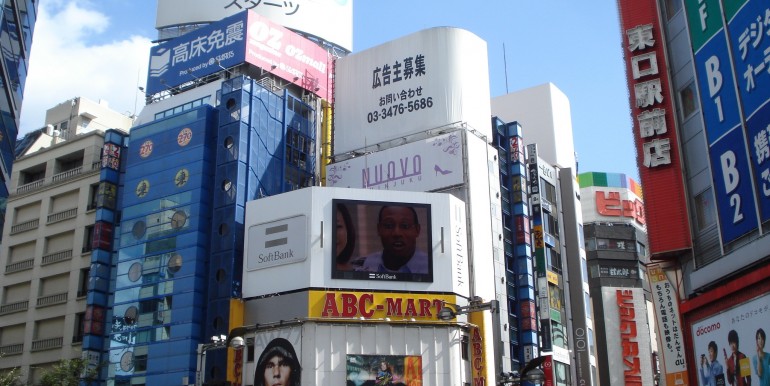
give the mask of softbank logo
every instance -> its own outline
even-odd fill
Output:
[[[171,49],[163,47],[165,48],[160,48],[152,55],[150,59],[150,63],[148,71],[150,77],[160,77],[169,70],[170,64],[170,57]]]
[[[247,270],[253,270],[303,261],[307,256],[307,221],[305,215],[251,226],[248,230]]]

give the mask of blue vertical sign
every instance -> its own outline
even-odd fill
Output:
[[[719,0],[686,0],[685,2],[699,88],[701,106],[709,149],[709,154],[712,170],[712,177],[717,204],[719,222],[723,244],[727,244],[756,229],[758,225],[756,202],[751,177],[751,170],[749,157],[746,151],[746,138],[743,128],[734,68],[730,53],[727,32],[724,27],[722,7]]]
[[[729,34],[732,53],[732,60],[747,129],[750,157],[750,162],[753,168],[757,193],[760,203],[762,222],[770,220],[770,144],[770,107],[768,103],[770,96],[770,6],[766,0],[749,0],[740,3],[723,1]]]

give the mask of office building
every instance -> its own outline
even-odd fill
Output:
[[[5,37],[0,43],[0,53],[3,65],[0,72],[3,94],[0,98],[1,113],[3,118],[0,122],[0,235],[3,235],[6,201],[11,191],[11,176],[19,125],[20,114],[27,75],[32,39],[37,16],[38,1],[30,0],[13,0],[5,2],[2,12],[2,29]]]
[[[738,354],[732,354],[731,346],[750,357],[756,350],[760,328],[765,328],[765,313],[770,305],[770,279],[768,224],[770,213],[767,131],[770,120],[770,78],[767,55],[770,45],[767,3],[759,0],[707,2],[665,0],[661,1],[619,1],[620,19],[640,177],[643,186],[651,264],[648,268],[659,334],[662,379],[666,384],[699,383],[699,371],[715,361],[725,368],[728,380],[734,378]],[[762,379],[752,365],[739,365],[741,378]],[[715,357],[709,355],[709,347],[720,352]]]
[[[598,363],[611,363],[614,358],[622,357],[630,363],[639,363],[639,370],[635,378],[628,379],[650,384],[657,374],[657,346],[651,295],[646,269],[649,259],[647,252],[646,223],[641,185],[624,174],[596,172],[586,172],[578,175],[583,214],[589,281],[595,318],[600,322],[594,331]],[[616,384],[624,382],[625,373],[620,366],[598,366],[600,384]],[[624,351],[628,346],[637,346],[636,352]]]
[[[506,269],[517,275],[514,286],[508,286],[507,298],[518,302],[521,335],[519,354],[523,361],[539,357],[544,358],[547,380],[559,384],[596,384],[596,371],[597,363],[592,340],[594,327],[586,269],[581,204],[576,180],[577,166],[573,142],[569,100],[554,84],[544,84],[491,99],[492,113],[500,122],[508,122],[505,132],[499,124],[497,146],[508,171],[500,173],[504,188],[510,193],[509,202],[514,203],[528,199],[528,209],[504,201],[503,205],[510,207],[502,213],[511,215],[505,225],[509,231],[506,242],[514,248],[506,262]],[[535,318],[539,324],[539,340],[534,340],[529,326]],[[526,249],[527,237],[532,251]],[[530,261],[534,261],[534,268],[530,268]]]
[[[83,348],[92,364],[107,363],[101,375],[109,385],[198,384],[221,384],[234,379],[226,364],[234,362],[232,350],[210,350],[213,337],[226,336],[231,329],[244,325],[241,303],[245,202],[318,184],[321,127],[330,126],[321,113],[331,97],[330,78],[332,56],[323,47],[252,11],[233,12],[228,9],[223,19],[199,25],[152,48],[147,85],[147,104],[139,115],[128,140],[119,193],[120,224],[112,230],[115,242],[100,255],[99,264],[112,267],[114,287],[104,294],[94,294],[101,301],[94,305],[105,330],[86,331]],[[167,7],[168,1],[159,2],[159,18],[185,16]],[[215,10],[216,6],[208,2],[189,7],[190,14]],[[264,28],[280,38],[271,40],[272,48],[268,49],[259,33]],[[202,38],[212,45],[205,51],[185,51]],[[294,50],[295,56],[283,55],[284,50]]]

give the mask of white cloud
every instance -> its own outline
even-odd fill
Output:
[[[110,33],[110,24],[108,16],[90,7],[87,2],[67,1],[41,2],[35,28],[30,59],[29,75],[26,82],[21,118],[20,136],[45,125],[45,111],[68,99],[76,97],[107,101],[112,109],[122,113],[131,114],[140,110],[143,105],[143,96],[136,87],[145,85],[148,59],[151,39],[147,37],[134,36],[121,40],[100,39],[109,42],[102,44],[87,43],[92,37]]]

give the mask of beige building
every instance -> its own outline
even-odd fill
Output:
[[[3,241],[0,251],[0,352],[3,356],[0,366],[0,372],[16,367],[21,368],[24,381],[37,382],[43,370],[62,359],[80,357],[83,326],[91,256],[91,240],[96,211],[95,200],[100,177],[101,153],[106,129],[113,128],[128,132],[132,119],[107,110],[105,106],[79,98],[64,103],[72,110],[72,119],[62,128],[62,104],[48,111],[46,128],[34,133],[37,137],[29,142],[25,152],[15,161],[11,181],[11,194],[8,199]]]

